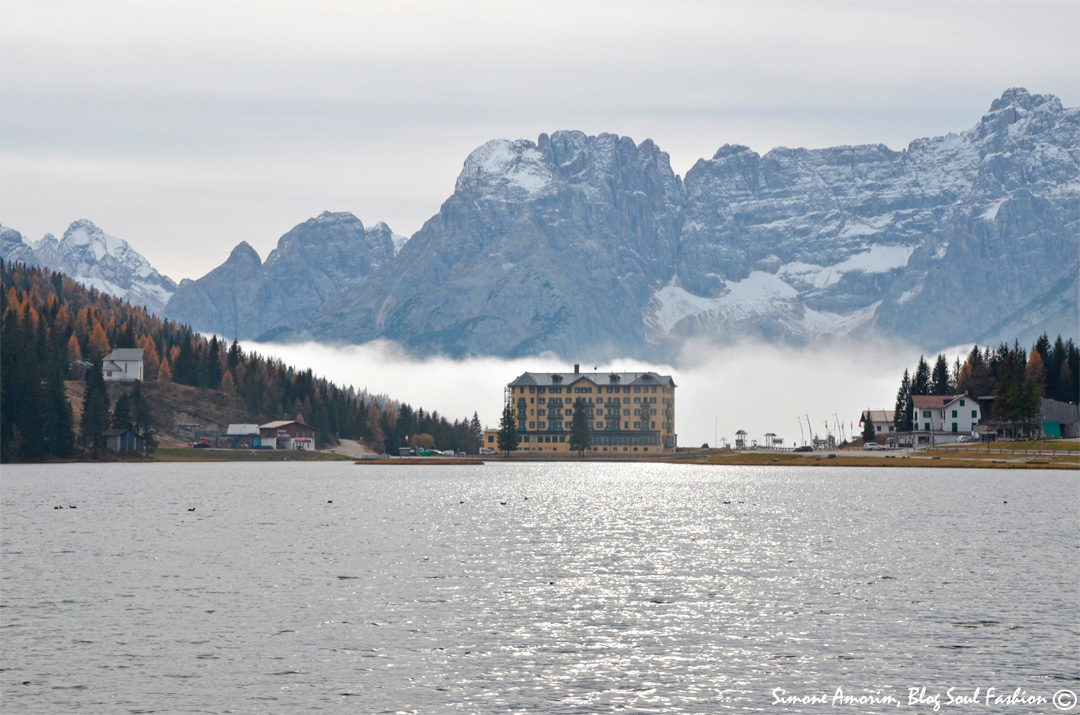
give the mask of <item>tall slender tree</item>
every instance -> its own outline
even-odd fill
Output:
[[[142,441],[143,451],[147,455],[155,449],[157,445],[156,433],[153,426],[153,416],[149,403],[144,394],[141,381],[136,381],[131,392],[130,398],[133,429]]]
[[[894,408],[894,427],[897,432],[904,432],[911,431],[912,427],[913,411],[913,403],[911,397],[911,382],[908,370],[905,369],[900,387],[898,391]]]
[[[590,420],[588,418],[586,405],[580,397],[575,400],[573,407],[569,446],[571,450],[578,452],[579,456],[583,456],[585,451],[590,448],[592,433]]]
[[[947,360],[944,354],[939,354],[935,362],[932,372],[930,389],[932,395],[936,395],[943,396],[952,394],[949,376],[949,370]]]
[[[80,440],[84,448],[90,451],[91,455],[95,458],[99,455],[102,444],[103,435],[108,427],[109,419],[109,400],[103,378],[100,359],[95,359],[92,368],[88,370],[84,397],[82,418],[80,425]]]
[[[500,420],[500,425],[497,437],[497,445],[499,450],[508,456],[510,452],[516,450],[519,444],[520,436],[518,432],[512,403],[508,397],[505,403]]]
[[[919,361],[912,379],[911,389],[910,391],[912,395],[926,395],[930,394],[931,382],[931,372],[928,364],[921,355]]]

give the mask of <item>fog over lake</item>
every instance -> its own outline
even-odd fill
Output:
[[[583,357],[578,360],[583,372],[650,370],[672,375],[676,382],[676,428],[681,446],[713,445],[716,437],[731,440],[740,428],[761,442],[766,432],[775,432],[790,445],[800,440],[799,418],[808,416],[815,432],[824,432],[826,419],[833,426],[837,416],[847,434],[858,430],[859,414],[866,409],[892,409],[904,368],[914,368],[920,353],[916,348],[898,343],[848,340],[826,346],[800,347],[777,346],[748,341],[726,344],[688,342],[673,366],[628,359],[602,363],[590,363]],[[457,360],[442,357],[414,358],[392,343],[380,341],[357,346],[334,346],[316,343],[279,344],[244,342],[243,348],[276,357],[299,368],[307,368],[341,385],[352,385],[454,418],[471,416],[475,410],[485,426],[496,427],[501,409],[504,385],[525,371],[572,371],[572,362],[549,356],[514,359],[480,357]],[[947,352],[950,361],[965,349],[953,349]]]

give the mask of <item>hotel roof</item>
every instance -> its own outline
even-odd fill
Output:
[[[525,372],[510,383],[511,386],[554,386],[571,385],[583,379],[589,381],[598,386],[644,386],[657,385],[675,387],[672,376],[663,375],[653,372],[602,372],[598,371],[593,373],[573,372]]]

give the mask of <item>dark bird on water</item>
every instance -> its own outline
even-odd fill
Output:
[[[192,507],[187,509],[188,512],[193,512],[195,511],[195,507]]]

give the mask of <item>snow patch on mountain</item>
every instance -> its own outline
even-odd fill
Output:
[[[845,260],[830,266],[823,266],[796,261],[782,267],[779,272],[781,276],[790,278],[797,282],[809,285],[817,289],[823,289],[838,283],[845,274],[854,272],[871,273],[884,273],[905,267],[914,251],[915,246],[898,246],[874,245],[867,250],[850,256]]]
[[[691,317],[701,318],[711,322],[719,319],[730,320],[742,320],[756,315],[769,314],[778,310],[786,311],[798,296],[797,291],[779,276],[762,271],[754,271],[744,279],[727,284],[721,294],[715,297],[706,297],[693,294],[681,287],[675,280],[653,293],[652,299],[646,309],[645,322],[652,331],[670,335],[678,324]]]
[[[1008,199],[1007,197],[996,200],[992,203],[989,208],[984,211],[980,216],[980,218],[987,221],[994,221],[1000,208]]]
[[[809,335],[849,335],[857,329],[868,324],[872,321],[877,310],[883,301],[879,300],[846,314],[814,310],[806,307],[801,325],[804,332]]]

